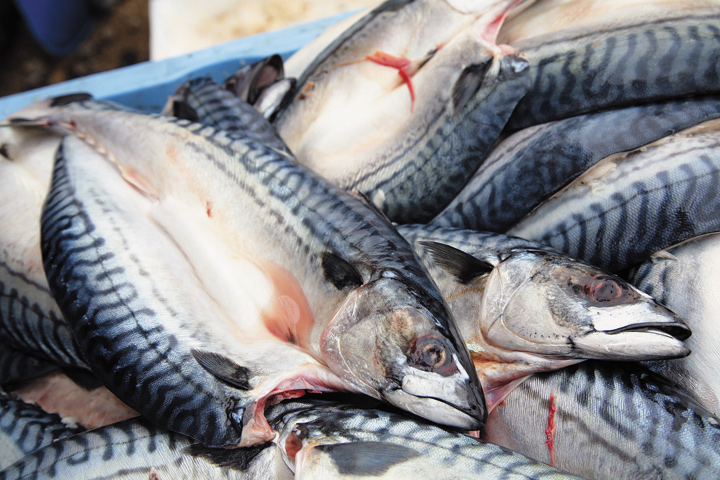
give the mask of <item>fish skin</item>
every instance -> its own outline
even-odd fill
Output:
[[[527,128],[508,137],[499,144],[452,202],[432,220],[432,224],[487,231],[505,232],[538,205],[597,162],[610,155],[637,148],[694,125],[720,116],[720,97],[708,97],[668,101],[586,114]]]
[[[74,345],[72,336],[51,293],[44,273],[41,254],[39,222],[42,206],[51,179],[53,155],[61,139],[53,133],[31,131],[24,129],[0,128],[0,148],[4,153],[0,158],[0,223],[3,227],[0,237],[0,345],[31,357],[24,366],[31,367],[38,362],[52,364],[62,367],[89,369]],[[14,373],[6,371],[7,376],[0,377],[0,383],[22,380],[22,363],[14,363]]]
[[[576,478],[549,466],[531,461],[511,451],[423,421],[387,411],[319,400],[313,401],[282,402],[270,408],[268,416],[278,431],[277,443],[286,462],[298,479],[334,478],[338,479],[375,478],[414,478],[419,472],[437,479],[545,479]]]
[[[75,426],[70,422],[64,422],[58,414],[49,414],[36,405],[31,405],[0,391],[0,470],[4,469],[33,451],[60,439],[83,431],[83,427]]]
[[[532,88],[520,102],[508,122],[507,129],[514,130],[592,111],[691,95],[720,93],[720,67],[714,60],[720,51],[720,7],[714,2],[708,2],[708,7],[689,10],[656,9],[648,11],[645,16],[623,15],[621,11],[612,20],[570,28],[513,42],[511,46],[526,55],[531,65]]]
[[[288,148],[272,127],[267,122],[260,113],[246,101],[216,83],[209,77],[198,77],[179,86],[173,96],[169,97],[163,110],[163,114],[183,118],[216,128],[233,134],[250,138],[267,146],[289,154]],[[175,102],[182,102],[194,111],[198,118],[187,118],[174,113]]]
[[[416,249],[441,291],[471,352],[490,412],[526,376],[538,372],[555,370],[588,359],[626,361],[684,357],[691,352],[682,341],[690,335],[690,330],[678,316],[622,279],[585,263],[576,261],[538,243],[501,234],[423,225],[400,225],[397,229]],[[488,264],[488,270],[469,272],[464,282],[442,263],[449,257],[437,257],[428,246],[428,242],[438,242],[464,252],[452,259],[459,267],[470,268],[474,259]],[[596,285],[617,289],[617,298],[601,302],[595,301],[591,293]]]
[[[716,347],[720,340],[716,323],[716,315],[719,305],[715,294],[718,278],[718,250],[720,246],[720,234],[714,233],[692,238],[653,255],[630,272],[627,278],[638,287],[684,317],[695,334],[686,342],[693,352],[689,357],[672,361],[658,361],[646,362],[647,367],[684,389],[715,416],[720,416],[720,385],[717,380],[716,366],[720,364],[720,355]]]
[[[720,227],[717,214],[720,209],[715,193],[720,177],[720,137],[716,134],[720,127],[720,121],[712,120],[667,137],[635,150],[605,158],[535,209],[506,233],[543,243],[572,256],[612,272],[618,272],[642,261],[655,252],[696,235],[717,231]]]
[[[20,382],[33,379],[43,375],[57,371],[59,368],[55,363],[45,360],[41,360],[32,355],[19,351],[4,343],[0,343],[0,386],[12,383]]]
[[[286,466],[276,459],[278,455],[273,444],[237,449],[215,449],[206,447],[187,437],[156,426],[145,419],[139,418],[117,423],[58,440],[52,444],[36,450],[0,472],[0,480],[71,478],[87,480],[96,479],[184,479],[289,480]]]
[[[649,478],[658,479],[717,478],[720,473],[720,421],[690,399],[687,394],[637,365],[589,361],[554,372],[533,375],[506,398],[505,404],[494,411],[481,434],[482,438],[541,461],[550,462],[550,454],[546,441],[551,395],[555,407],[554,450],[555,466],[589,479],[626,479]]]
[[[211,128],[165,117],[141,116],[93,101],[72,102],[63,106],[51,107],[56,100],[31,106],[15,115],[15,125],[42,125],[74,133],[110,156],[137,190],[168,202],[190,202],[183,213],[207,226],[195,232],[214,231],[232,239],[223,249],[241,245],[249,249],[238,254],[242,257],[264,258],[294,273],[316,321],[310,325],[296,324],[283,340],[294,342],[328,364],[349,389],[358,389],[433,420],[464,428],[478,428],[486,414],[480,387],[467,350],[436,287],[406,241],[379,215],[359,200],[331,186],[279,153],[247,140],[234,139]],[[153,152],[171,151],[189,170],[202,165],[205,171],[217,172],[214,181],[226,182],[224,189],[213,186],[206,173],[188,178],[183,170],[165,168],[160,162],[143,163],[138,157]],[[362,278],[363,284],[339,286],[328,279],[326,258],[339,258]],[[189,258],[207,289],[219,278],[237,282],[233,276],[218,277],[202,256],[201,260]],[[182,222],[161,201],[152,219],[167,230],[179,229]],[[55,263],[47,254],[46,267],[48,278],[63,279],[62,269],[72,268],[67,264]],[[420,352],[430,343],[447,354],[443,363],[433,363]],[[210,289],[215,301],[233,304],[237,296]],[[276,239],[278,244],[258,244],[258,235],[245,232],[268,232],[266,237]],[[137,138],[144,138],[141,149],[126,157],[122,152],[137,143]],[[248,216],[246,211],[259,208],[269,209],[270,215]],[[67,308],[73,308],[74,295],[61,295]],[[377,366],[367,364],[369,351],[379,358]],[[364,343],[375,337],[379,339],[368,351]],[[174,237],[176,243],[204,241]],[[177,148],[171,143],[183,138],[184,148]],[[231,225],[227,229],[214,221],[219,218]],[[229,269],[227,260],[213,267]],[[361,311],[368,315],[359,318],[352,313]],[[402,316],[402,327],[392,321]],[[46,213],[63,206],[46,207]],[[264,323],[263,329],[278,327]]]
[[[326,50],[298,81],[298,93],[292,103],[276,119],[277,130],[302,163],[344,189],[363,193],[393,221],[401,223],[427,221],[452,199],[483,159],[496,140],[515,103],[529,88],[528,65],[523,56],[499,47],[493,43],[496,25],[516,2],[476,2],[476,10],[463,15],[442,2],[416,2],[405,3],[391,14],[379,7],[351,28]],[[369,60],[380,54],[396,57],[408,63],[400,73],[405,73],[407,86],[401,80],[396,70]],[[412,39],[424,28],[425,17],[418,19],[412,12],[421,12],[434,22],[427,38],[417,39],[418,46],[403,38],[402,32],[412,27],[406,34]],[[370,34],[391,20],[393,27],[387,32]],[[447,25],[438,19],[447,17]],[[382,123],[383,129],[371,127]]]

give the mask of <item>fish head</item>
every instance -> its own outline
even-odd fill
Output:
[[[502,305],[489,305],[494,314],[488,316],[488,323],[482,327],[487,341],[491,344],[542,355],[572,358],[625,360],[642,360],[683,357],[690,353],[682,341],[690,336],[690,331],[686,324],[675,314],[619,277],[607,273],[595,267],[544,251],[525,250],[509,256],[497,269],[496,279],[489,280],[485,295],[489,298],[496,294],[492,289],[504,289]]]
[[[330,369],[364,393],[435,422],[454,427],[472,430],[483,426],[487,416],[483,394],[466,348],[455,331],[444,329],[436,319],[438,314],[430,311],[399,279],[390,274],[365,284],[350,293],[324,332],[321,344],[322,353]]]

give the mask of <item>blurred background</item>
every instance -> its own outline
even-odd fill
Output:
[[[0,97],[91,74],[122,67],[145,61],[172,57],[241,37],[306,22],[374,4],[376,0],[103,0],[0,0]]]

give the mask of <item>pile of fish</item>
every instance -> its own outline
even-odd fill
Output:
[[[720,391],[714,318],[720,199],[720,2],[549,0],[389,0],[333,28],[286,61],[275,55],[247,66],[220,84],[201,76],[178,87],[161,112],[140,112],[81,93],[39,101],[0,121],[0,446],[0,478],[239,478],[412,478],[421,472],[441,479],[720,478]]]

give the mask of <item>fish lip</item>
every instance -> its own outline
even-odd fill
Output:
[[[679,340],[686,340],[691,336],[692,332],[688,326],[680,322],[670,323],[645,322],[625,326],[610,330],[605,330],[601,332],[610,335],[614,335],[627,332],[644,332],[651,333],[656,332],[666,334]]]

